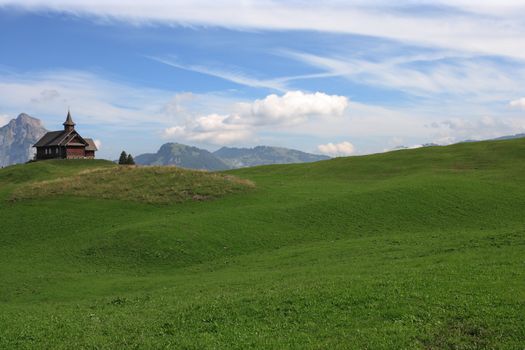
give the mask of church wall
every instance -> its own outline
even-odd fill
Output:
[[[67,157],[68,159],[75,158],[83,158],[86,156],[84,147],[67,147]]]

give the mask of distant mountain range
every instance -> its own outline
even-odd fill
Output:
[[[513,135],[505,136],[504,136],[493,139],[494,140],[507,140],[512,139],[525,138],[525,133],[522,133]]]
[[[260,165],[299,163],[312,162],[329,159],[327,156],[312,154],[296,150],[278,147],[260,146],[253,148],[235,148],[223,147],[213,153],[230,167],[235,168],[248,167]]]
[[[224,147],[212,153],[206,150],[194,147],[176,143],[168,143],[161,146],[157,153],[143,154],[135,157],[135,163],[143,165],[174,165],[186,168],[209,170],[214,171],[261,165],[297,163],[311,162],[329,159],[329,157],[320,155],[311,154],[295,150],[277,147],[262,146],[258,146],[254,148],[234,148]]]
[[[209,170],[213,171],[270,164],[282,164],[312,162],[328,159],[330,158],[326,156],[306,153],[296,150],[278,147],[260,146],[253,148],[238,148],[224,147],[214,152],[194,147],[176,143],[166,143],[155,153],[142,154],[134,158],[137,164],[148,165],[174,165],[186,168]],[[47,131],[43,126],[41,121],[23,113],[0,129],[0,167],[26,162],[33,157],[34,151],[32,147]],[[525,137],[524,133],[500,137],[493,140],[503,140],[521,138]],[[434,144],[426,144],[422,146],[434,146]],[[400,146],[396,149],[402,149],[407,147]],[[475,142],[468,139],[466,142]]]
[[[488,139],[492,141],[503,140],[508,140],[521,138],[525,138],[525,133],[519,133],[521,134],[509,135],[503,136],[491,139]],[[462,143],[469,143],[483,141],[485,140],[473,139],[469,139],[459,142]]]
[[[47,131],[43,126],[40,120],[32,117],[22,112],[16,119],[12,119],[8,124],[0,128],[0,167],[8,166],[12,164],[28,162],[33,157],[34,151],[32,147]]]
[[[166,143],[155,153],[142,154],[135,157],[135,163],[142,165],[174,165],[185,168],[208,170],[225,170],[230,168],[227,164],[210,152],[206,150],[195,147],[185,145],[176,143]]]

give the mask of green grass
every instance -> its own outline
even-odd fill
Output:
[[[101,167],[95,167],[81,171],[74,175],[36,182],[30,182],[16,188],[11,194],[10,199],[13,201],[38,198],[43,199],[60,196],[127,200],[148,203],[178,203],[190,200],[208,200],[217,198],[231,193],[247,191],[254,187],[252,182],[229,175],[182,169],[174,167],[161,167],[109,166],[105,165]]]
[[[226,174],[255,182],[255,188],[230,193],[208,201],[142,203],[135,197],[75,198],[70,190],[53,194],[32,192],[21,200],[11,200],[39,183],[79,182],[86,170],[106,166],[102,172],[115,173],[111,162],[43,162],[0,169],[0,348],[85,348],[89,349],[126,348],[244,349],[249,348],[338,349],[524,349],[525,343],[525,139],[506,141],[472,143],[338,159],[308,164],[268,166],[236,170]],[[126,181],[140,181],[134,169],[121,174]],[[199,181],[189,182],[183,188],[197,188]]]

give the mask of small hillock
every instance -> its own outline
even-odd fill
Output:
[[[76,173],[44,180],[25,183],[14,190],[9,198],[13,201],[61,196],[125,200],[153,203],[173,203],[191,200],[204,200],[216,198],[232,193],[246,191],[254,186],[252,182],[240,179],[234,176],[222,174],[188,170],[175,167],[165,167],[106,166],[88,168]]]

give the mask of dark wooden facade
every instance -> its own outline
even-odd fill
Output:
[[[88,138],[83,138],[75,129],[75,124],[72,119],[70,112],[69,111],[66,120],[63,124],[64,126],[64,130],[54,131],[46,133],[34,146],[36,150],[35,160],[56,159],[94,159],[97,148],[93,140]]]

